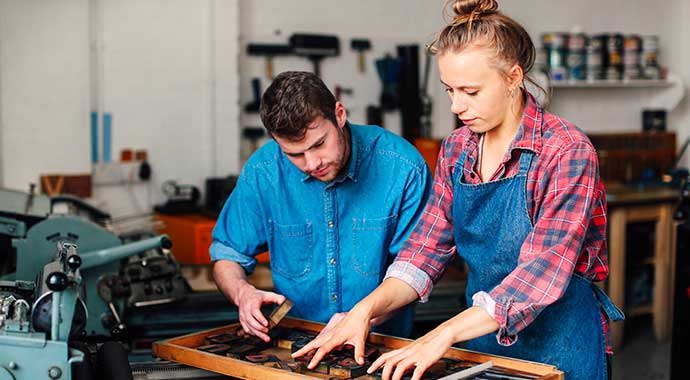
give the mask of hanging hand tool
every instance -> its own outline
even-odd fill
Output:
[[[378,59],[375,63],[379,77],[381,80],[383,89],[380,98],[380,102],[381,108],[385,111],[389,111],[394,110],[399,107],[400,99],[398,88],[398,83],[402,65],[401,59],[397,58],[393,58],[390,54],[386,54],[382,59]]]
[[[251,43],[247,45],[247,54],[251,56],[265,56],[266,62],[265,61],[266,66],[265,70],[266,78],[270,80],[273,79],[273,57],[292,54],[292,50],[290,46],[285,44],[259,44]]]
[[[246,104],[244,108],[246,112],[250,113],[254,113],[259,111],[261,102],[261,83],[259,78],[253,78],[251,81],[252,90],[253,98],[252,102]]]
[[[311,60],[314,66],[314,73],[320,77],[320,61],[324,58],[338,56],[340,52],[340,45],[338,37],[326,35],[304,34],[293,34],[290,38],[290,45],[294,54],[305,57],[310,60]]]
[[[371,49],[371,42],[367,39],[351,39],[351,48],[358,53],[358,66],[360,74],[365,72],[365,57],[364,52]]]

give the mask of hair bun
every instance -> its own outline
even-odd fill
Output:
[[[455,16],[453,20],[453,25],[459,25],[470,22],[486,14],[490,14],[498,12],[498,4],[496,0],[455,0],[453,3],[453,11],[455,12]]]

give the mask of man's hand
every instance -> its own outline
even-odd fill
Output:
[[[272,303],[280,304],[285,301],[285,296],[271,292],[258,290],[254,287],[247,284],[238,292],[238,296],[235,301],[239,310],[239,321],[245,332],[258,337],[266,342],[270,341],[268,334],[268,322],[261,310],[261,306],[265,304]]]

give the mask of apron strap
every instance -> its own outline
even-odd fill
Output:
[[[597,298],[603,310],[611,322],[612,321],[621,321],[625,319],[625,315],[613,302],[610,298],[598,285],[592,284],[592,287]]]
[[[533,158],[535,154],[533,151],[529,150],[522,150],[521,152],[520,163],[519,171],[518,175],[526,175],[529,170]]]
[[[617,307],[606,293],[599,286],[595,284],[590,280],[574,272],[572,276],[574,280],[575,279],[584,281],[588,282],[593,290],[596,297],[602,309],[610,321],[621,321],[625,319],[624,313]]]

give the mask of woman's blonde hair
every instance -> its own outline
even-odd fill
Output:
[[[448,10],[452,3],[452,20],[439,33],[435,41],[428,45],[428,49],[431,54],[443,54],[447,52],[458,53],[467,48],[476,46],[485,48],[489,51],[493,52],[497,68],[507,74],[508,68],[516,64],[521,67],[526,79],[543,90],[540,86],[530,79],[527,75],[534,65],[536,50],[531,38],[525,29],[517,22],[499,11],[497,0],[447,0],[444,9]]]

